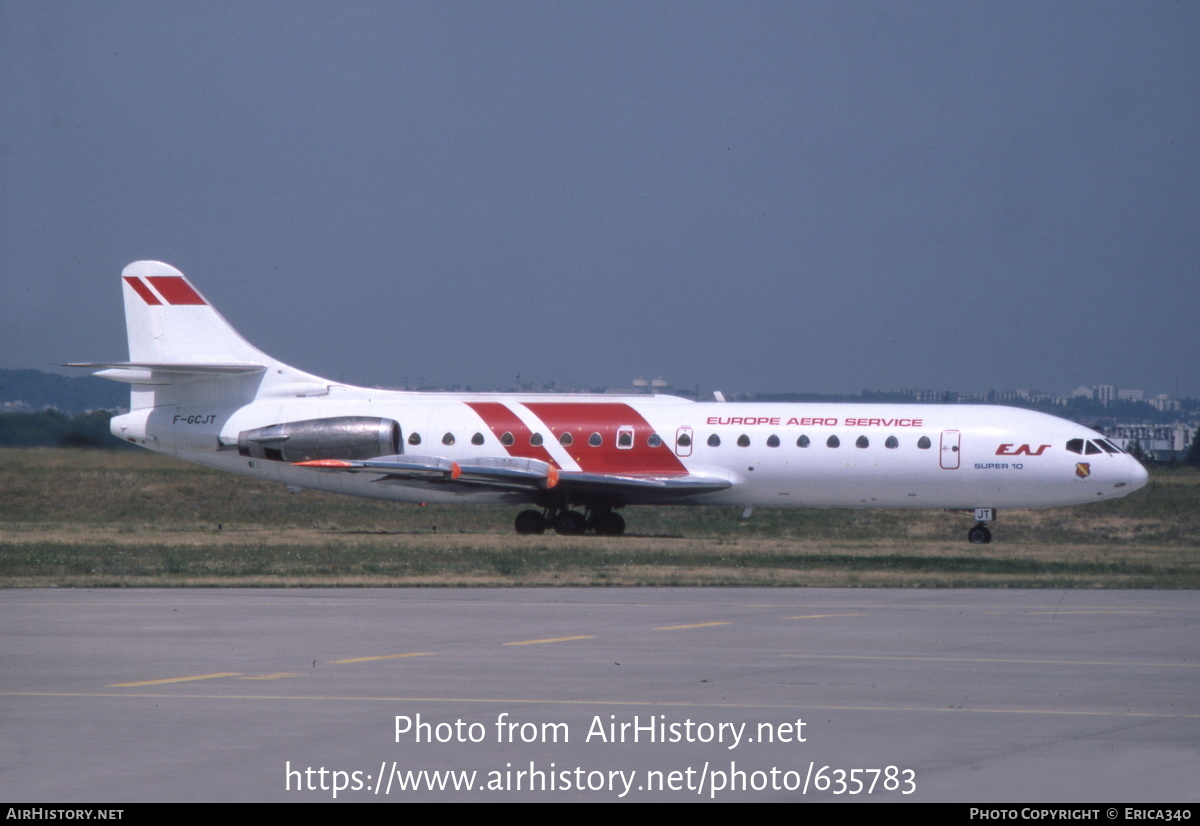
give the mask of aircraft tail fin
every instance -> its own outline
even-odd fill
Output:
[[[197,385],[220,381],[227,387],[227,392],[214,394],[245,402],[268,389],[304,395],[329,383],[277,361],[247,342],[176,267],[157,261],[137,261],[126,266],[121,274],[129,351],[129,362],[75,364],[70,366],[100,368],[96,375],[132,384],[131,409],[175,403],[197,393],[213,398],[213,389],[198,390]]]
[[[137,364],[258,364],[264,366],[273,360],[243,339],[215,308],[203,297],[179,270],[165,263],[154,261],[136,261],[123,269],[122,278],[130,362]]]

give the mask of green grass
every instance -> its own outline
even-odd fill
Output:
[[[630,535],[619,538],[514,535],[514,507],[400,505],[311,492],[290,495],[283,486],[220,473],[147,452],[27,449],[0,451],[0,586],[46,586],[729,585],[948,587],[1200,587],[1200,473],[1189,469],[1154,470],[1149,486],[1125,499],[1075,508],[1001,512],[992,545],[971,547],[964,540],[970,517],[942,512],[758,510],[746,521],[732,508],[627,508]]]

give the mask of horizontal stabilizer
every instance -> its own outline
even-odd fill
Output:
[[[161,363],[124,362],[120,363],[71,363],[64,366],[97,370],[94,374],[99,377],[130,384],[167,385],[175,383],[186,378],[239,376],[261,373],[266,370],[266,365],[254,363]]]

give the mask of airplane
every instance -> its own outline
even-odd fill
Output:
[[[1148,473],[1134,457],[1096,431],[1048,414],[1001,406],[886,404],[749,403],[699,402],[668,395],[544,394],[410,392],[353,387],[308,374],[268,356],[243,339],[178,269],[160,261],[136,261],[121,272],[130,360],[125,362],[72,364],[131,386],[130,411],[111,419],[111,432],[129,443],[222,470],[282,483],[294,490],[311,489],[406,503],[499,503],[525,506],[514,519],[517,533],[623,535],[627,523],[618,511],[627,505],[699,505],[753,507],[943,509],[974,514],[966,539],[975,544],[991,542],[990,524],[1000,509],[1066,506],[1120,498],[1146,485]]]

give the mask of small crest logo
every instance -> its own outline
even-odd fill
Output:
[[[1080,462],[1076,464],[1076,475],[1080,478],[1088,478],[1090,475],[1090,463]]]

